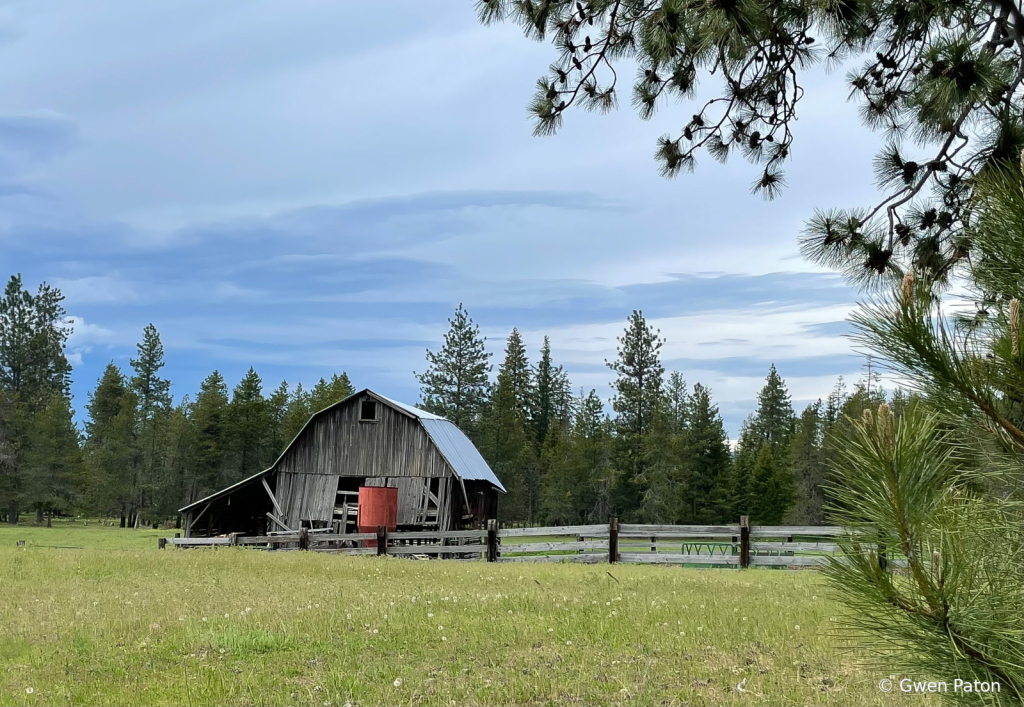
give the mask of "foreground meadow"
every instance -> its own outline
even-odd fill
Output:
[[[877,675],[840,650],[834,620],[842,609],[830,600],[816,572],[705,570],[668,567],[495,564],[244,550],[156,550],[157,531],[126,531],[78,524],[69,528],[0,528],[0,704],[240,704],[253,705],[434,704],[854,705],[899,704],[900,697],[880,694]]]

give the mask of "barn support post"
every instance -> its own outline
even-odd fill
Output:
[[[228,535],[229,541],[229,546],[236,546],[240,543],[238,542],[240,533],[236,532],[233,532]]]
[[[750,564],[750,536],[749,517],[745,515],[740,516],[740,568],[748,568]]]
[[[609,563],[615,563],[619,560],[618,545],[618,539],[619,525],[618,518],[614,516],[609,519],[609,544],[608,549]]]
[[[387,554],[387,530],[386,526],[381,525],[377,527],[377,555],[382,556]]]
[[[486,562],[495,562],[497,559],[498,538],[497,533],[497,519],[489,519],[487,522],[487,539]]]
[[[298,539],[298,549],[303,550],[309,550],[309,537],[307,528],[304,527],[300,529]]]

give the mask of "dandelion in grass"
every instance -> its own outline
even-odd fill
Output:
[[[402,683],[403,682],[401,678],[396,678],[393,682],[393,686],[396,688],[401,687]]]
[[[30,695],[34,693],[34,688],[30,686],[28,687],[26,687],[25,692]]]
[[[446,641],[448,640],[446,636],[442,636],[441,639],[442,641]]]
[[[794,628],[796,630],[800,630],[800,625],[795,625]]]
[[[378,634],[379,630],[375,628],[372,632],[374,634]]]
[[[572,645],[572,641],[570,640],[568,640],[564,643],[568,646],[570,646]]]

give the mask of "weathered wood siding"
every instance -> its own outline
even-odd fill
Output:
[[[339,476],[365,477],[367,486],[397,486],[399,490],[399,525],[420,524],[429,521],[422,516],[426,506],[425,483],[428,478],[442,478],[434,503],[442,509],[442,517],[432,520],[446,530],[449,525],[452,470],[418,421],[382,403],[377,403],[377,422],[359,421],[359,399],[354,399],[315,418],[301,433],[278,463],[276,495],[290,527],[298,528],[302,521],[332,521]]]
[[[359,401],[354,399],[319,416],[311,422],[295,441],[277,465],[279,472],[370,477],[446,477],[451,475],[451,470],[418,421],[384,404],[377,403],[377,422],[359,422]]]
[[[339,475],[296,473],[279,473],[278,490],[276,494],[289,527],[298,528],[302,520],[321,521],[329,521],[333,518]]]

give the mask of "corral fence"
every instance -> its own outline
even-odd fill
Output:
[[[237,546],[277,551],[306,550],[345,555],[391,555],[424,558],[460,559],[493,562],[553,562],[671,564],[741,568],[754,567],[815,567],[826,563],[828,557],[841,551],[835,538],[854,534],[850,529],[837,526],[751,526],[744,515],[736,525],[663,525],[621,524],[614,518],[607,524],[549,527],[499,528],[496,521],[489,521],[487,529],[451,531],[388,531],[382,526],[374,533],[335,534],[325,530],[300,529],[247,537],[236,533],[219,537],[187,538],[159,538],[159,547],[204,547]],[[881,567],[905,565],[902,559],[888,558],[885,547],[878,547],[877,554]]]

